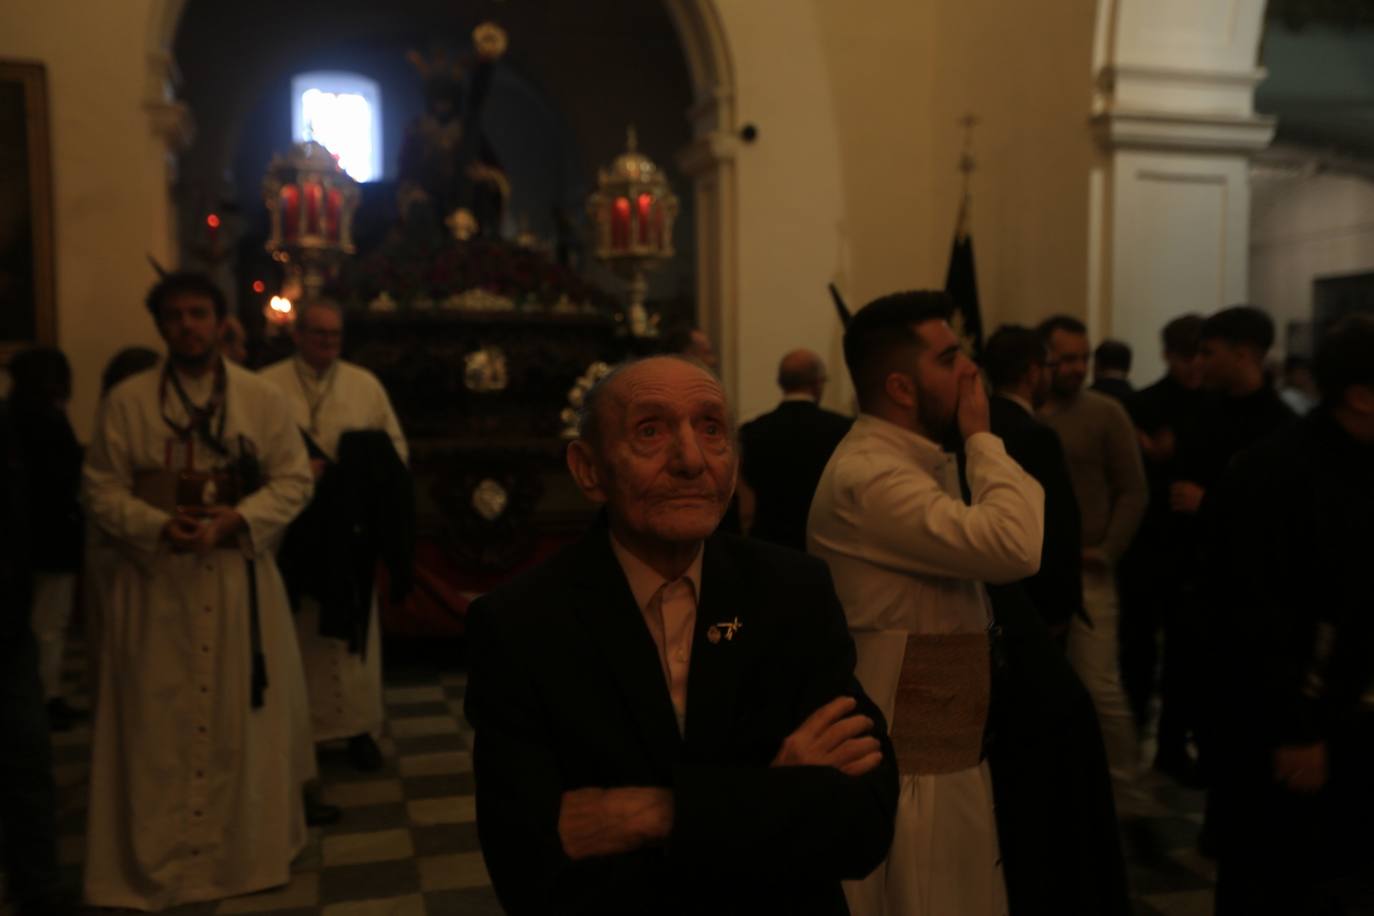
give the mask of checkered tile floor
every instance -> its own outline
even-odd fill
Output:
[[[397,658],[389,651],[386,666],[387,725],[381,742],[386,766],[375,775],[353,771],[342,748],[322,747],[319,759],[324,799],[344,809],[338,825],[312,829],[310,843],[293,865],[293,880],[283,889],[166,911],[174,916],[214,916],[249,913],[294,916],[492,916],[502,913],[488,882],[476,835],[469,731],[462,714],[465,675],[456,666],[409,658]],[[1162,807],[1150,823],[1167,854],[1152,866],[1132,861],[1129,873],[1141,916],[1211,916],[1215,867],[1194,849],[1202,811],[1202,794],[1181,789],[1154,775],[1150,784]],[[79,886],[89,766],[89,722],[69,732],[53,734],[56,779],[59,787],[60,854],[74,887]],[[84,657],[79,644],[70,648],[65,675],[73,705],[85,706]],[[0,906],[0,916],[10,916],[10,908]]]

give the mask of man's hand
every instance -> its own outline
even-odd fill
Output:
[[[957,411],[957,421],[961,436],[966,440],[976,433],[990,431],[989,402],[979,373],[973,369],[959,379]]]
[[[162,532],[163,539],[167,541],[175,553],[194,551],[197,540],[201,533],[201,524],[197,518],[180,511],[165,523]]]
[[[863,715],[849,715],[858,703],[853,697],[842,696],[816,710],[784,741],[770,766],[830,766],[850,776],[860,776],[876,768],[882,761],[881,745],[878,739],[870,734],[874,726],[873,720]]]
[[[1312,794],[1323,788],[1328,778],[1327,751],[1324,741],[1309,745],[1293,745],[1276,748],[1274,755],[1274,779],[1290,790],[1302,794]]]
[[[1196,514],[1199,510],[1206,492],[1204,488],[1192,481],[1180,481],[1172,484],[1170,488],[1170,506],[1173,511],[1188,514]]]
[[[203,555],[229,541],[246,523],[242,516],[233,508],[225,506],[211,507],[202,519],[198,533],[192,544],[192,548],[198,555]]]
[[[1146,457],[1156,462],[1165,462],[1173,457],[1176,447],[1176,441],[1172,429],[1164,426],[1153,436],[1141,430],[1137,430],[1138,439],[1142,450]]]
[[[561,799],[558,826],[559,837],[565,854],[574,860],[629,852],[668,838],[672,828],[674,809],[672,793],[667,789],[630,787],[611,789],[585,788],[564,792]]]

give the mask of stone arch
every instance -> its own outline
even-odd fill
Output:
[[[720,347],[727,373],[737,372],[739,361],[737,314],[737,268],[734,68],[722,21],[714,0],[663,0],[677,30],[692,79],[695,100],[687,116],[693,128],[693,142],[678,154],[679,167],[693,179],[697,230],[697,313],[699,322]],[[738,387],[727,378],[727,386],[734,392]]]
[[[1257,63],[1265,9],[1264,0],[1099,0],[1093,69],[1094,119],[1100,155],[1090,177],[1090,193],[1087,319],[1094,337],[1109,335],[1125,340],[1136,349],[1136,381],[1151,381],[1163,371],[1157,331],[1168,319],[1187,311],[1209,312],[1247,299],[1249,221],[1249,159],[1273,139],[1274,119],[1253,112],[1254,89],[1266,73]]]

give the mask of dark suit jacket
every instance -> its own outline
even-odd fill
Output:
[[[784,401],[776,409],[740,427],[742,477],[758,498],[750,535],[799,550],[805,550],[807,520],[812,499],[821,475],[831,455],[852,424],[852,419],[824,409],[809,401]]]
[[[412,477],[384,430],[352,430],[339,437],[336,462],[329,462],[317,485],[310,505],[290,524],[277,557],[294,608],[303,594],[319,601],[319,634],[347,642],[351,653],[362,655],[367,644],[374,590],[374,576],[379,560],[387,565],[393,601],[401,599],[411,589],[414,561],[415,515]]]
[[[1135,393],[1134,388],[1128,380],[1117,378],[1103,378],[1095,381],[1090,385],[1091,389],[1114,398],[1126,405]]]
[[[855,653],[827,568],[818,560],[752,540],[717,533],[706,542],[699,605],[689,672],[686,740],[680,738],[657,651],[601,525],[537,569],[472,604],[468,620],[470,641],[466,712],[475,732],[474,761],[479,838],[500,903],[513,916],[536,913],[655,914],[845,914],[839,880],[863,877],[883,860],[891,843],[898,785],[886,723],[853,676]],[[673,833],[665,846],[575,862],[564,856],[556,828],[561,794],[577,787],[670,786],[676,803]],[[813,710],[841,694],[855,696],[883,743],[886,759],[875,771],[855,779],[828,767],[768,767],[783,741]],[[711,625],[737,619],[743,624],[732,640],[709,641]]]
[[[1009,455],[1040,483],[1045,492],[1045,519],[1041,566],[1036,574],[1023,581],[1026,594],[1049,626],[1064,624],[1075,614],[1083,615],[1081,518],[1062,445],[1055,431],[1031,415],[1021,406],[1001,395],[990,398],[990,430],[1002,439]]]
[[[1000,635],[994,655],[993,696],[989,719],[989,761],[996,805],[995,810],[1010,912],[1016,916],[1126,916],[1130,911],[1126,874],[1106,757],[1096,712],[1091,698],[1018,584],[987,587]]]

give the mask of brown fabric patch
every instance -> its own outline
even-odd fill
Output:
[[[990,659],[987,633],[908,636],[894,706],[891,736],[901,774],[929,774],[956,772],[979,764],[990,699]]]

